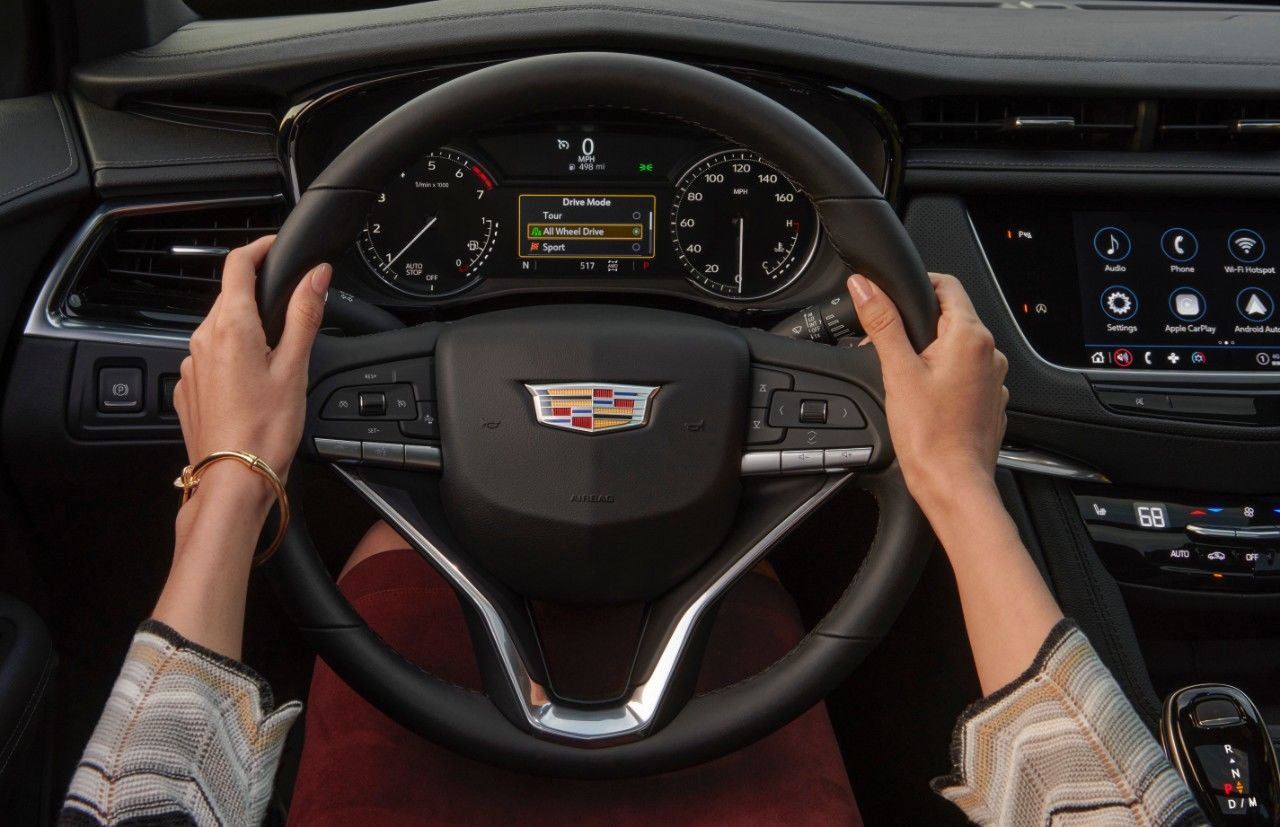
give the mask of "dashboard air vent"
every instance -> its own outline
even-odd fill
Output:
[[[180,211],[133,212],[106,219],[61,303],[64,315],[85,320],[121,322],[183,330],[192,329],[207,312],[219,289],[222,262],[229,250],[266,234],[275,233],[284,219],[284,205],[277,202],[184,209]]]
[[[913,148],[1008,148],[1077,150],[1086,149],[1124,150],[1132,147],[1137,132],[1138,106],[1136,102],[1101,99],[1059,99],[968,97],[939,97],[914,102],[907,107],[906,143]]]
[[[1280,150],[1280,101],[1180,100],[1162,101],[1155,136],[1155,148],[1168,150]]]

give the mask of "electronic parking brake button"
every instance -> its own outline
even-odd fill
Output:
[[[134,413],[142,410],[142,392],[143,372],[141,368],[133,367],[107,367],[99,370],[98,393],[98,407],[101,412],[111,414]]]

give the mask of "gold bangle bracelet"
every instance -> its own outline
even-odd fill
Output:
[[[174,480],[174,486],[182,491],[181,503],[185,504],[198,487],[203,473],[210,465],[225,460],[235,460],[244,464],[267,480],[274,492],[279,510],[278,528],[272,541],[264,551],[254,556],[253,565],[259,566],[266,562],[277,552],[283,540],[290,518],[289,500],[285,489],[279,477],[271,467],[259,457],[250,453],[239,451],[218,451],[209,454],[198,462],[183,469],[180,477]]]

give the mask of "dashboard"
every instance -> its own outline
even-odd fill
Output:
[[[505,122],[424,151],[420,159],[388,181],[338,271],[339,286],[383,306],[435,311],[503,295],[635,293],[722,307],[730,312],[795,308],[839,287],[844,269],[823,234],[814,206],[782,170],[760,155],[697,126],[656,113],[614,109],[557,113]],[[296,194],[353,138],[400,102],[456,74],[455,68],[336,86],[296,107],[284,124],[282,147]],[[851,156],[889,194],[896,181],[897,138],[891,122],[871,99],[848,88],[720,67],[801,112]]]

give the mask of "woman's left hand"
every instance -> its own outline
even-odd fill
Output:
[[[256,273],[276,237],[269,235],[230,252],[225,260],[220,294],[210,312],[190,339],[190,355],[182,363],[174,400],[190,462],[196,462],[215,451],[232,450],[258,455],[284,479],[302,436],[310,351],[323,318],[326,293],[333,269],[327,264],[318,265],[299,282],[290,300],[285,329],[275,349],[268,347],[255,296]],[[229,467],[237,463],[217,463]]]

